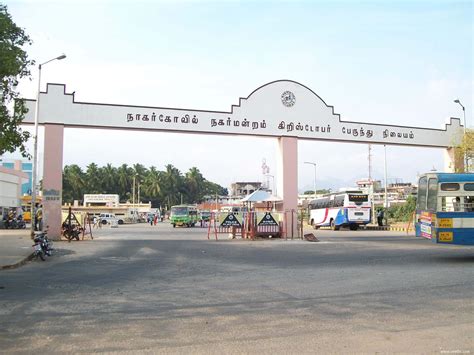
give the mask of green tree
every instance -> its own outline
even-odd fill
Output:
[[[109,163],[104,167],[99,168],[99,174],[101,178],[102,183],[103,191],[108,194],[116,194],[117,192],[117,169],[114,167]]]
[[[192,167],[185,175],[185,186],[186,188],[188,201],[192,203],[197,203],[202,201],[203,193],[203,189],[204,179],[201,173],[198,168]]]
[[[464,172],[472,172],[474,169],[474,130],[472,129],[466,129],[466,132],[459,147],[460,155],[461,153],[464,158],[466,162],[467,160],[467,164],[464,168]]]
[[[102,182],[100,173],[99,168],[96,163],[92,163],[87,166],[86,175],[86,188],[88,192],[86,193],[94,194],[98,194],[103,193]]]
[[[71,165],[69,166],[65,166],[63,173],[63,202],[71,203],[75,200],[82,201],[84,193],[86,192],[85,187],[85,177],[83,172],[78,165]]]
[[[171,164],[167,164],[165,168],[166,169],[163,173],[163,179],[162,177],[163,185],[163,196],[165,200],[164,202],[169,206],[174,205],[180,203],[181,197],[181,193],[183,193],[182,188],[183,187],[181,182],[182,176],[179,170]]]
[[[159,197],[161,192],[161,172],[160,172],[155,168],[157,167],[152,166],[149,170],[144,180],[144,183],[143,190],[146,196],[148,196],[152,199],[155,199]]]
[[[412,216],[416,208],[416,197],[412,196],[408,196],[405,203],[393,206],[390,207],[387,211],[387,217],[397,222],[408,222]]]
[[[25,144],[30,135],[29,132],[23,131],[19,127],[27,111],[23,100],[18,98],[19,94],[15,89],[18,84],[19,79],[32,76],[29,70],[30,65],[34,65],[34,61],[28,59],[28,54],[21,48],[32,43],[28,35],[25,34],[24,30],[16,25],[9,14],[5,5],[0,4],[0,156],[6,152],[12,152],[18,149],[25,158],[29,156],[26,150]],[[14,110],[12,115],[8,108],[14,101]]]
[[[194,167],[189,170],[184,177],[177,168],[168,163],[165,171],[159,171],[153,166],[149,169],[139,164],[129,167],[126,163],[117,168],[108,163],[105,167],[99,167],[94,163],[90,163],[87,167],[86,173],[82,171],[80,167],[76,165],[65,166],[63,173],[63,201],[71,203],[75,200],[82,201],[84,193],[101,193],[118,194],[121,201],[131,200],[132,185],[134,176],[141,177],[141,201],[151,201],[153,207],[168,206],[179,204],[183,195],[183,203],[197,203],[201,201],[204,195],[228,195],[227,189],[204,178],[198,168]]]
[[[129,168],[127,164],[122,164],[117,170],[117,182],[118,192],[117,192],[120,196],[120,198],[123,202],[127,200],[131,195],[131,189],[133,172],[131,168]]]
[[[217,194],[221,196],[228,196],[228,189],[221,186],[215,183],[205,180],[203,186],[203,196],[206,195],[213,195]]]
[[[133,173],[136,177],[137,179],[142,180],[144,179],[147,173],[147,168],[142,165],[137,163],[133,165]]]

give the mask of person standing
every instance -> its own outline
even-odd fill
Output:
[[[383,226],[383,224],[384,212],[382,208],[378,210],[377,218],[378,226]]]
[[[43,223],[42,218],[43,220],[43,215],[42,204],[38,205],[35,214],[35,230],[38,231],[42,231],[43,227]]]

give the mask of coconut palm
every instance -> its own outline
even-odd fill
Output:
[[[63,173],[63,202],[67,202],[71,203],[75,200],[82,200],[85,189],[85,177],[83,172],[79,166],[74,164],[69,166],[65,165]]]
[[[180,200],[180,194],[183,193],[182,178],[180,171],[171,164],[167,164],[165,168],[166,169],[163,173],[163,179],[162,177],[164,192],[163,190],[163,195],[168,205],[178,204]]]
[[[198,168],[193,167],[185,174],[185,187],[188,194],[188,198],[190,202],[198,202],[202,199],[203,193],[203,187],[204,179]]]
[[[109,164],[100,168],[94,163],[87,165],[87,170],[85,174],[78,165],[65,166],[63,174],[63,201],[71,203],[75,200],[82,200],[85,193],[104,193],[119,194],[121,202],[131,198],[132,185],[134,178],[136,182],[141,181],[141,197],[152,202],[152,206],[157,207],[161,205],[169,206],[179,203],[182,197],[184,202],[200,202],[203,195],[219,193],[221,195],[227,195],[227,190],[219,185],[206,180],[202,175],[198,168],[194,167],[189,170],[184,177],[178,169],[170,164],[166,165],[165,171],[159,171],[153,165],[149,170],[140,164],[135,164],[130,168],[126,163],[117,168]]]
[[[126,164],[122,164],[117,170],[117,182],[118,192],[122,201],[125,201],[130,194],[132,182],[133,170]]]
[[[103,187],[104,191],[109,194],[116,194],[117,192],[117,169],[114,167],[109,163],[104,167],[102,167],[99,169]]]
[[[89,193],[98,194],[103,192],[101,176],[98,166],[94,163],[92,163],[87,166],[86,175],[86,188],[88,192]]]
[[[144,180],[143,193],[144,191],[145,195],[151,199],[156,199],[159,197],[161,190],[161,185],[162,183],[161,178],[162,172],[158,171],[153,165],[149,170]]]

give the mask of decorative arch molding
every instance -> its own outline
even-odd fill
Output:
[[[240,96],[238,105],[232,105],[229,112],[176,108],[83,102],[77,102],[73,93],[66,93],[66,85],[49,83],[46,92],[40,93],[40,107],[39,124],[61,124],[67,127],[107,128],[148,131],[161,131],[262,136],[283,137],[294,137],[301,139],[376,144],[436,147],[448,148],[458,144],[462,136],[461,122],[459,118],[452,118],[440,129],[347,121],[343,121],[340,115],[334,112],[334,107],[327,104],[322,98],[309,88],[293,80],[277,80],[261,86],[249,94],[246,98]],[[26,100],[28,111],[24,123],[29,124],[34,123],[35,107],[35,100]]]

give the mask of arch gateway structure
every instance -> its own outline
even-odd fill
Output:
[[[341,142],[445,148],[445,171],[452,171],[462,163],[462,159],[455,159],[454,148],[461,140],[463,131],[459,118],[451,118],[444,128],[438,129],[345,121],[311,89],[297,82],[289,80],[278,80],[264,85],[258,88],[245,98],[240,98],[237,105],[232,105],[229,112],[206,111],[202,110],[146,106],[134,106],[98,103],[76,102],[73,93],[67,93],[65,84],[48,84],[46,92],[40,92],[40,98],[38,120],[39,124],[44,126],[44,156],[43,195],[44,225],[49,225],[49,234],[54,238],[59,238],[61,225],[63,145],[64,128],[71,127],[149,131],[159,131],[262,136],[275,137],[279,143],[279,154],[277,174],[278,190],[283,200],[282,210],[286,211],[297,210],[297,152],[299,139],[306,139]],[[34,124],[36,100],[26,100],[28,110],[24,124]]]

